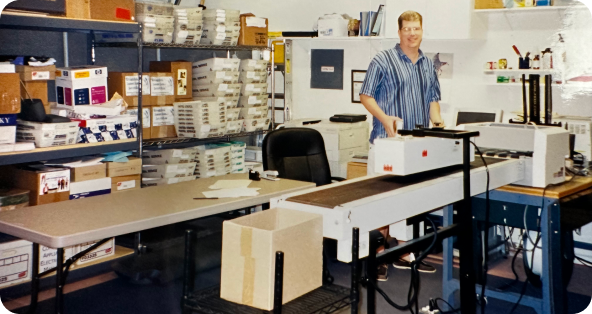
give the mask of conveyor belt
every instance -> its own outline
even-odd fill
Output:
[[[405,176],[386,175],[372,178],[347,184],[339,185],[335,187],[321,190],[288,198],[287,201],[304,204],[328,208],[334,208],[343,204],[391,191],[404,187],[424,182],[453,174],[462,172],[462,165],[458,165]],[[471,163],[471,170],[485,166],[477,155],[475,161]],[[489,165],[505,161],[507,159],[485,158],[487,164]]]

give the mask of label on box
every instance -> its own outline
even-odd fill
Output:
[[[174,184],[179,183],[179,179],[177,178],[171,178],[168,180],[168,184]]]
[[[139,82],[138,76],[126,76],[125,79],[125,96],[138,96]],[[142,82],[143,80],[142,89],[142,95],[150,95],[150,77],[148,76],[142,76]]]
[[[175,125],[174,124],[174,107],[170,106],[166,106],[168,107],[152,107],[153,114],[153,118],[152,125],[156,127],[161,126]]]
[[[50,72],[48,71],[35,71],[31,72],[32,76],[32,80],[49,80],[50,78]]]
[[[70,170],[64,170],[58,171],[44,173],[40,174],[40,178],[39,195],[43,195],[68,191],[70,190]]]
[[[249,60],[248,62],[248,66],[251,67],[255,67],[257,63],[257,61],[255,60]]]
[[[135,182],[135,180],[129,180],[131,181],[126,181],[118,182],[117,185],[117,189],[118,191],[122,190],[131,189],[136,187]]]
[[[165,96],[174,95],[174,85],[175,87],[174,81],[172,77],[151,77],[151,96]]]
[[[97,87],[92,87],[91,90],[92,103],[93,105],[98,104],[107,103],[106,88],[105,86],[99,86]]]
[[[219,71],[221,72],[216,72],[216,78],[223,78],[227,77],[224,75],[227,74],[223,71]]]
[[[262,18],[254,17],[247,17],[246,20],[246,26],[249,27],[255,27],[262,28],[266,27],[266,19]]]
[[[177,79],[177,95],[187,95],[187,70],[185,69],[180,69],[178,70]]]
[[[222,25],[220,25],[216,27],[216,31],[221,33],[225,33],[226,31],[226,26]]]
[[[177,173],[178,171],[178,166],[176,165],[171,165],[167,166],[167,167],[165,172],[168,173],[174,173],[172,172]]]
[[[80,72],[75,72],[75,77],[73,78],[77,79],[88,78],[90,77],[90,72],[88,71],[82,71]]]
[[[201,130],[201,132],[209,132],[211,129],[211,125],[207,124],[208,125],[202,125]]]
[[[224,91],[228,90],[228,84],[220,84],[218,88],[218,91]]]
[[[216,39],[219,40],[224,40],[226,37],[226,33],[219,33],[216,35]]]
[[[256,109],[258,108],[253,107],[255,108],[249,108],[248,113],[250,115],[257,114],[261,114],[261,112]]]
[[[142,111],[143,111],[142,122],[142,128],[149,128],[151,125],[150,109],[148,108],[143,108]],[[128,114],[132,115],[137,116],[137,109],[128,109],[127,112]]]
[[[173,150],[173,158],[177,158],[182,157],[182,150]]]
[[[249,84],[245,85],[245,90],[248,91],[253,91],[254,89],[254,85],[252,84]]]
[[[255,72],[253,72],[249,71],[248,73],[247,71],[247,78],[254,78],[255,76]]]
[[[177,38],[179,38],[186,39],[189,33],[188,31],[178,31],[177,34]]]
[[[16,126],[17,124],[17,115],[15,114],[0,114],[0,127],[7,126]]]

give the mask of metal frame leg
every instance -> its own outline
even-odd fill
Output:
[[[274,293],[274,305],[273,314],[282,314],[283,292],[283,282],[284,260],[284,253],[279,250],[276,254],[275,274]]]
[[[462,209],[458,211],[459,224],[462,226],[459,233],[458,239],[460,254],[460,274],[461,312],[464,314],[472,314],[476,312],[476,286],[473,251],[473,221],[472,204],[470,192],[470,138],[463,138],[463,190],[464,198],[462,202]]]
[[[350,296],[351,302],[351,314],[358,314],[359,301],[360,299],[359,294],[359,228],[352,228],[352,251],[351,274],[351,292]]]
[[[541,225],[542,242],[543,252],[543,261],[542,259],[543,274],[542,278],[543,284],[543,304],[542,308],[544,313],[557,314],[564,313],[567,307],[566,300],[566,292],[563,284],[562,263],[560,207],[558,203],[548,204],[543,210]]]
[[[453,267],[454,263],[453,258],[453,237],[450,237],[443,240],[443,267],[442,282],[443,286],[442,289],[442,295],[443,299],[450,303],[454,307],[456,307],[454,299],[454,292],[455,290],[453,280]],[[453,222],[453,213],[454,215],[453,205],[448,205],[443,208],[443,227],[451,226]]]
[[[195,263],[194,244],[195,232],[189,229],[185,231],[185,250],[184,265],[183,288],[183,294],[181,302],[182,313],[187,314],[192,312],[187,308],[187,302],[189,298],[194,291],[195,275]]]
[[[31,279],[32,277],[31,284],[31,299],[28,311],[29,314],[35,313],[37,308],[38,303],[39,281],[39,243],[33,243],[32,250],[32,260]]]
[[[369,248],[369,252],[368,256],[366,260],[366,273],[367,277],[366,279],[368,282],[366,286],[367,298],[367,314],[376,314],[376,293],[375,286],[377,282],[377,267],[376,258],[377,250],[381,243],[382,238],[382,234],[378,231],[370,232]]]
[[[63,296],[64,276],[64,248],[58,248],[56,256],[57,260],[56,277],[56,285],[55,308],[55,314],[61,314],[65,312],[63,312],[64,304]]]

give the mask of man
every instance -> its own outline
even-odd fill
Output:
[[[432,61],[424,55],[419,48],[422,41],[422,17],[419,13],[412,11],[406,11],[399,17],[398,22],[400,43],[393,48],[378,53],[369,66],[360,94],[361,102],[373,116],[373,129],[370,136],[370,148],[368,162],[368,175],[374,174],[374,154],[373,143],[376,138],[394,137],[396,133],[396,124],[402,125],[402,129],[413,129],[418,125],[429,127],[430,119],[435,126],[443,126],[443,122],[440,112],[440,87],[435,67]],[[388,265],[384,264],[379,267],[378,274],[378,280],[386,280],[388,276]],[[410,268],[409,262],[402,259],[392,264],[397,268]],[[423,263],[419,265],[419,271],[430,272],[436,272],[433,267]],[[405,233],[407,223],[403,221],[393,227]],[[388,238],[388,226],[380,229],[384,236]]]

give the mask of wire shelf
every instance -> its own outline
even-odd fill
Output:
[[[269,131],[258,131],[256,132],[248,132],[233,134],[228,134],[220,137],[202,138],[166,138],[152,139],[144,140],[142,145],[144,148],[149,147],[153,147],[166,148],[166,146],[174,145],[179,144],[187,144],[187,146],[195,145],[204,144],[217,141],[228,141],[233,138],[244,137],[264,134]]]
[[[270,48],[266,46],[241,46],[219,45],[195,45],[185,44],[163,43],[143,43],[143,47],[148,48],[170,48],[193,49],[216,50],[248,51],[255,50],[269,50]],[[130,48],[138,46],[137,42],[123,42],[101,43],[95,43],[95,47],[128,47]]]
[[[335,285],[325,285],[298,298],[282,306],[282,314],[323,314],[334,313],[351,305],[350,296],[350,289]],[[191,309],[194,313],[205,314],[234,314],[238,313],[245,314],[270,314],[274,311],[266,311],[243,305],[233,303],[220,298],[220,287],[214,287],[197,292],[190,297],[187,301],[187,307]]]

